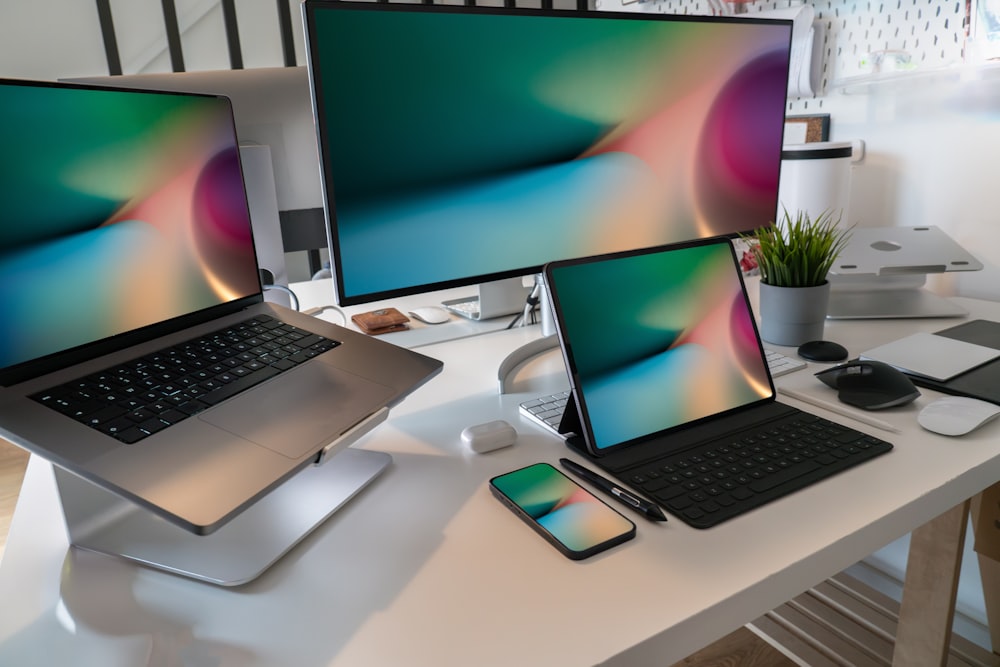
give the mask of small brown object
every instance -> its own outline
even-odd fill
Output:
[[[408,323],[409,318],[401,312],[395,308],[385,308],[353,315],[351,319],[358,326],[361,331],[370,335],[377,335],[409,329]]]

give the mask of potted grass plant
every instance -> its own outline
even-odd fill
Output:
[[[849,240],[850,228],[840,227],[840,217],[825,211],[814,218],[804,211],[798,211],[794,217],[785,209],[783,218],[776,224],[759,229],[748,239],[760,273],[760,314],[761,336],[765,341],[780,345],[797,346],[805,342],[822,339],[829,300],[830,285],[827,276],[835,261]]]

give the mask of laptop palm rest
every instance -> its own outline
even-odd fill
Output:
[[[202,420],[292,459],[297,459],[330,443],[357,423],[359,415],[369,415],[382,407],[393,393],[392,389],[338,368],[329,363],[307,363],[240,395],[239,399],[225,403],[200,415]],[[289,414],[296,414],[294,421],[287,418]],[[325,362],[320,356],[314,362]]]

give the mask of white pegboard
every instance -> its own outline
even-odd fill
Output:
[[[919,69],[933,69],[962,63],[966,29],[966,0],[817,0],[810,3],[815,11],[815,21],[823,26],[824,54],[822,85],[817,95],[811,99],[800,98],[789,101],[789,113],[815,112],[822,110],[825,96],[831,92],[835,81],[865,73],[860,64],[863,56],[874,51],[889,49],[906,51]],[[767,0],[745,3],[732,3],[721,0],[650,0],[643,2],[623,2],[619,0],[596,0],[597,9],[684,14],[735,14],[793,7],[804,3],[795,1]]]

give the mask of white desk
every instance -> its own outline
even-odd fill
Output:
[[[676,519],[657,525],[640,519],[637,539],[584,562],[567,561],[490,496],[487,478],[541,459],[552,462],[568,453],[564,444],[518,417],[518,401],[566,386],[557,350],[525,366],[512,394],[498,396],[494,372],[504,354],[538,334],[531,328],[504,331],[421,348],[445,362],[444,372],[408,399],[358,446],[392,453],[394,466],[259,579],[238,589],[223,589],[69,548],[48,462],[31,457],[0,572],[0,664],[148,665],[508,665],[671,664],[934,518],[1000,479],[1000,421],[958,441],[928,434],[915,425],[915,413],[934,396],[928,391],[913,404],[877,415],[902,430],[891,435],[860,423],[856,427],[895,442],[894,452],[705,532],[689,528]],[[951,321],[893,321],[828,323],[827,337],[845,344],[852,353],[913,331],[941,329]],[[464,453],[458,437],[463,426],[498,418],[508,419],[521,433],[516,446],[481,456]],[[777,383],[829,398],[833,395],[806,370],[781,377]],[[1000,304],[963,300],[975,316],[1000,319]],[[802,406],[839,421],[843,417]]]

